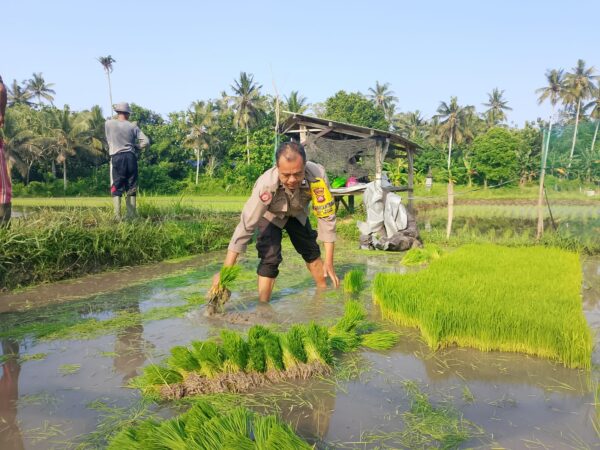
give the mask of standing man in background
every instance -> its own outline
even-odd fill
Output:
[[[105,130],[112,166],[112,180],[111,191],[116,219],[121,220],[121,195],[126,194],[126,218],[131,219],[136,215],[136,203],[138,168],[136,150],[146,148],[149,144],[149,140],[136,124],[129,121],[131,110],[128,103],[123,102],[114,105],[114,109],[117,113],[117,118],[107,120],[105,124]]]
[[[8,168],[6,158],[4,151],[4,145],[1,135],[0,138],[0,226],[7,226],[11,217],[11,211],[12,189],[11,180],[8,172]],[[6,107],[7,103],[7,91],[0,75],[0,130],[4,127]]]

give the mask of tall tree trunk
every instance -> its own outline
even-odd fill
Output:
[[[110,76],[110,74],[107,70],[107,75],[109,90],[109,97],[110,103],[108,112],[108,116],[111,117],[112,115],[113,102],[112,93],[111,81]]]
[[[56,167],[54,159],[52,159],[51,164],[51,172],[54,178],[56,178]]]
[[[579,117],[580,111],[581,99],[579,99],[578,102],[577,110],[576,115],[576,120],[574,132],[573,134],[572,145],[570,152],[568,167],[568,169],[570,169],[572,164],[577,135]]]
[[[64,190],[66,194],[67,186],[67,171],[66,156],[63,162],[63,178]]]
[[[196,173],[195,184],[198,185],[199,179],[199,172],[200,154],[200,149],[196,149],[197,162],[196,169]]]
[[[596,125],[594,134],[591,146],[591,152],[593,153],[597,136],[600,123],[600,119],[597,119],[596,121]]]
[[[250,162],[250,158],[249,141],[249,127],[247,123],[246,125],[246,141],[247,159],[247,163],[249,166]]]
[[[447,189],[448,199],[448,207],[447,205],[448,213],[447,222],[446,239],[449,240],[452,231],[453,213],[454,198],[453,183],[450,167],[451,161],[451,155],[453,136],[452,129],[451,131],[449,141],[448,164],[448,185]]]

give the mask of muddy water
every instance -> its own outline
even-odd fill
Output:
[[[255,323],[272,323],[283,328],[291,323],[310,320],[329,322],[342,313],[344,296],[341,291],[315,289],[299,257],[287,246],[272,304],[260,307],[255,303],[255,258],[248,256],[225,315],[209,318],[203,316],[201,306],[191,308],[184,317],[159,320],[143,320],[142,315],[154,308],[185,304],[185,299],[198,292],[205,292],[223,254],[217,253],[171,265],[172,276],[163,265],[151,266],[132,272],[105,275],[101,283],[97,277],[46,286],[2,298],[2,303],[12,304],[13,311],[0,314],[3,354],[19,355],[4,362],[0,388],[0,450],[64,448],[96,429],[100,414],[97,401],[124,408],[137,402],[137,392],[123,387],[148,362],[160,360],[172,346],[216,335],[223,326],[242,331]],[[362,372],[358,378],[336,384],[320,380],[279,386],[256,395],[276,394],[281,413],[303,436],[323,447],[356,448],[399,447],[392,433],[402,429],[401,415],[411,407],[403,383],[414,381],[437,404],[449,403],[481,429],[480,434],[464,444],[464,447],[547,448],[592,448],[599,442],[592,425],[594,395],[590,386],[600,378],[598,344],[593,359],[596,367],[591,374],[523,355],[454,348],[432,353],[412,329],[398,329],[403,339],[391,352],[362,352],[356,365]],[[19,327],[34,326],[41,321],[61,323],[80,322],[88,318],[108,319],[120,310],[139,315],[123,328],[89,340],[60,339],[48,340],[20,337]],[[398,264],[401,255],[358,251],[346,246],[338,249],[339,275],[353,268],[364,268],[370,281],[376,272],[408,270]],[[600,331],[600,259],[586,259],[584,266],[584,307],[589,321],[596,332]],[[362,299],[375,319],[378,315],[366,291]],[[126,278],[118,283],[116,274]],[[8,328],[15,330],[11,339]]]

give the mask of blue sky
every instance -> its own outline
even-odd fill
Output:
[[[600,71],[600,1],[459,1],[448,2],[368,1],[215,1],[209,2],[177,1],[31,1],[23,3],[10,0],[2,4],[0,73],[6,83],[28,79],[33,72],[42,72],[47,82],[55,83],[56,105],[68,104],[77,111],[98,103],[106,112],[109,103],[105,75],[96,57],[110,55],[117,59],[112,76],[114,101],[131,101],[163,114],[186,109],[193,100],[218,97],[242,71],[253,73],[265,92],[274,93],[273,83],[282,95],[296,89],[311,102],[321,102],[339,90],[366,92],[376,81],[389,82],[398,99],[398,111],[421,110],[426,117],[432,116],[441,101],[457,95],[460,104],[472,104],[481,112],[488,93],[495,87],[503,89],[512,109],[508,119],[520,126],[525,121],[548,116],[549,107],[537,106],[535,89],[545,84],[544,72],[551,68],[571,69],[580,57]]]

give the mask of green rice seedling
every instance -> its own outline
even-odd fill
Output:
[[[290,352],[294,358],[303,363],[307,363],[307,357],[306,352],[304,346],[304,332],[301,326],[297,325],[293,325],[286,334],[286,341]]]
[[[360,293],[364,289],[365,283],[365,274],[363,270],[358,269],[354,269],[345,274],[344,280],[344,292],[348,294],[352,294],[354,295]]]
[[[188,373],[200,369],[200,364],[199,362],[189,349],[183,346],[177,346],[170,349],[171,356],[167,360],[167,365],[171,368],[180,372],[184,377]]]
[[[233,373],[243,371],[245,370],[248,363],[249,353],[249,346],[239,334],[225,329],[221,331],[222,350],[225,358],[223,365],[225,372]]]
[[[224,437],[229,436],[233,437],[240,436],[248,437],[250,434],[250,424],[252,417],[252,413],[247,409],[243,407],[237,407],[225,414],[215,416],[203,424],[198,434],[202,437],[202,441],[205,448],[211,448],[216,449],[221,447]]]
[[[217,312],[221,312],[223,306],[229,299],[231,295],[230,287],[233,282],[238,277],[241,267],[236,265],[232,266],[223,266],[220,271],[218,284],[209,290],[207,296],[207,311],[209,315]]]
[[[330,344],[332,349],[339,352],[346,353],[354,350],[361,346],[361,338],[358,334],[354,332],[350,332],[340,331],[333,333],[330,330]]]
[[[328,365],[332,365],[333,359],[329,338],[329,334],[327,328],[316,324],[313,322],[304,327],[305,336],[304,343],[308,362],[319,362]]]
[[[155,444],[151,443],[152,437],[155,431],[161,424],[155,420],[151,418],[149,419],[145,419],[135,426],[129,426],[123,429],[111,438],[107,447],[107,450],[121,450],[125,449],[132,450],[159,450]]]
[[[219,347],[215,342],[209,341],[192,341],[192,354],[200,364],[200,373],[208,378],[212,378],[219,374],[222,370],[223,359],[222,358],[222,354]]]
[[[313,448],[296,435],[287,424],[281,422],[276,416],[271,415],[269,416],[255,417],[253,424],[253,433],[257,449],[265,450],[270,449],[292,450],[301,449],[309,449]]]
[[[421,248],[413,248],[407,251],[401,261],[403,265],[411,266],[412,265],[420,265],[429,263],[434,260],[439,258],[442,256],[443,252],[439,246],[434,244],[427,244]]]
[[[580,295],[582,280],[582,270],[578,254],[554,248],[534,247],[512,248],[490,245],[467,245],[444,257],[432,262],[426,270],[409,274],[378,274],[374,279],[373,299],[380,304],[383,317],[400,325],[418,327],[428,345],[435,349],[455,344],[487,351],[495,350],[525,353],[559,361],[568,367],[589,369],[591,365],[592,343],[591,332],[583,313]]]
[[[166,367],[152,364],[145,367],[141,376],[133,379],[140,383],[141,387],[146,387],[158,385],[178,383],[178,382],[182,381],[182,375],[178,372]]]
[[[359,301],[353,300],[348,300],[344,306],[344,315],[332,328],[333,331],[345,332],[349,332],[355,329],[366,317],[366,312],[364,306]]]
[[[282,350],[280,344],[279,336],[273,333],[270,333],[265,335],[261,338],[264,346],[266,359],[266,369],[273,371],[273,370],[280,371],[284,370],[283,357]]]
[[[360,345],[375,350],[387,350],[391,348],[396,345],[399,340],[398,334],[391,331],[385,330],[381,330],[379,331],[375,331],[364,335],[361,340]]]

